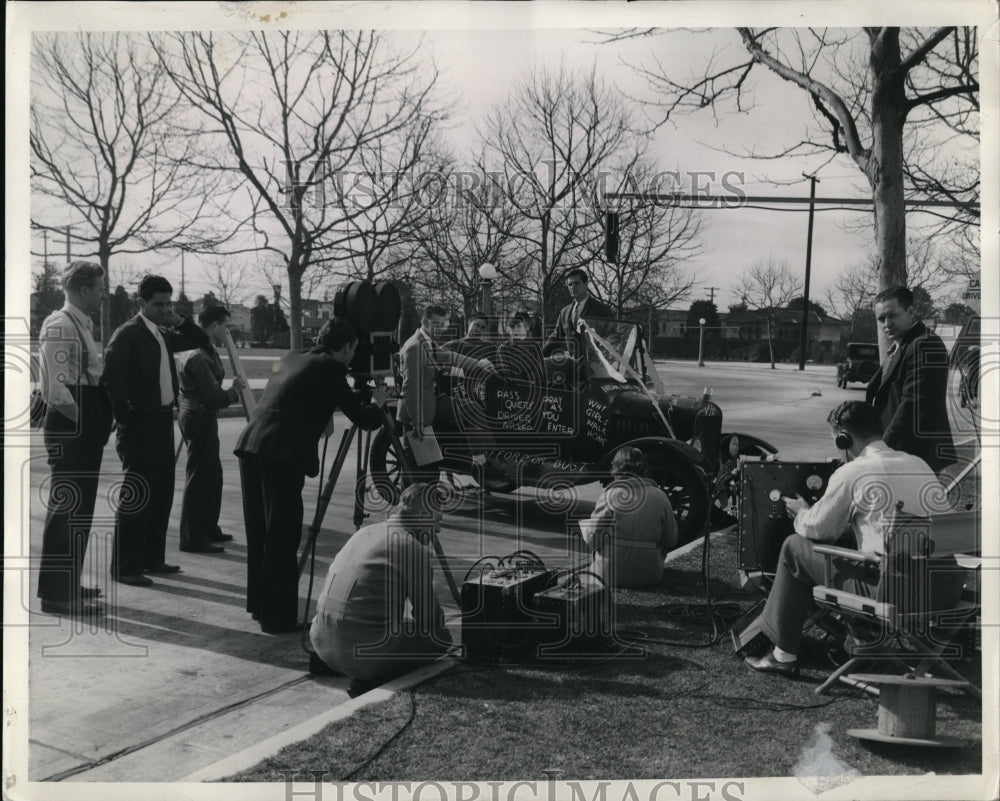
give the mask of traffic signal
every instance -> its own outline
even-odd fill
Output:
[[[606,212],[605,217],[605,256],[608,263],[617,264],[619,253],[619,216],[617,212]]]

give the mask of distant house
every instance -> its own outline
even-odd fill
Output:
[[[667,309],[655,311],[653,322],[653,336],[668,337],[680,337],[685,335],[687,316],[687,310]]]
[[[767,313],[763,310],[739,310],[720,315],[725,337],[758,340],[767,340]],[[845,323],[841,320],[810,309],[807,327],[807,334],[810,342],[829,342],[837,346],[845,329]],[[772,330],[772,336],[775,342],[799,342],[801,334],[802,311],[793,309],[774,309],[775,320]]]

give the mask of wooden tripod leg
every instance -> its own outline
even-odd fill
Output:
[[[334,490],[358,426],[353,426],[344,432],[328,478],[319,499],[313,521],[309,529],[309,536],[306,544],[299,556],[298,563],[298,574],[301,575],[311,551],[315,544]]]

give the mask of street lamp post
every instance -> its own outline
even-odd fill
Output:
[[[699,319],[699,346],[698,367],[704,367],[705,365],[703,357],[703,350],[704,328],[707,320],[703,317]]]
[[[481,265],[478,271],[482,284],[481,307],[481,312],[488,317],[491,315],[491,294],[492,282],[499,276],[495,266],[488,262]]]

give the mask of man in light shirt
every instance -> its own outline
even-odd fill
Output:
[[[882,439],[881,416],[870,404],[850,400],[833,409],[827,418],[833,438],[848,460],[832,474],[825,494],[811,507],[800,497],[783,497],[788,515],[794,519],[795,535],[789,536],[782,545],[775,580],[761,616],[761,629],[776,647],[764,656],[744,660],[753,671],[793,675],[798,673],[797,658],[803,627],[813,608],[813,588],[824,581],[825,558],[814,551],[814,543],[834,543],[848,530],[852,532],[859,551],[883,555],[885,525],[901,500],[904,513],[926,517],[937,511],[929,505],[944,492],[933,470],[920,458],[888,447]],[[868,565],[853,563],[838,567],[833,578],[835,586],[871,597],[879,576]]]
[[[145,276],[138,286],[140,313],[115,330],[107,347],[102,382],[108,389],[117,426],[116,445],[124,469],[124,479],[116,516],[114,552],[110,572],[115,581],[144,588],[154,582],[143,573],[166,574],[178,572],[180,567],[165,563],[165,543],[174,490],[174,433],[173,412],[179,390],[173,353],[208,346],[209,336],[195,323],[176,314],[173,309],[171,284],[162,276]]]
[[[444,623],[444,614],[434,591],[431,540],[439,528],[441,518],[431,485],[416,482],[402,492],[399,503],[384,522],[367,525],[355,532],[339,552],[329,569],[309,632],[316,658],[309,660],[315,672],[337,671],[355,680],[348,692],[354,695],[436,659],[450,648],[453,640]]]
[[[103,609],[93,600],[101,593],[96,587],[81,587],[80,578],[92,523],[103,451],[111,430],[111,404],[104,387],[100,385],[100,352],[93,335],[93,326],[90,315],[100,310],[105,294],[104,271],[98,263],[74,260],[63,271],[64,306],[44,319],[40,335],[41,385],[47,408],[43,432],[51,473],[48,510],[44,527],[38,589],[43,613],[88,617],[100,614]]]

